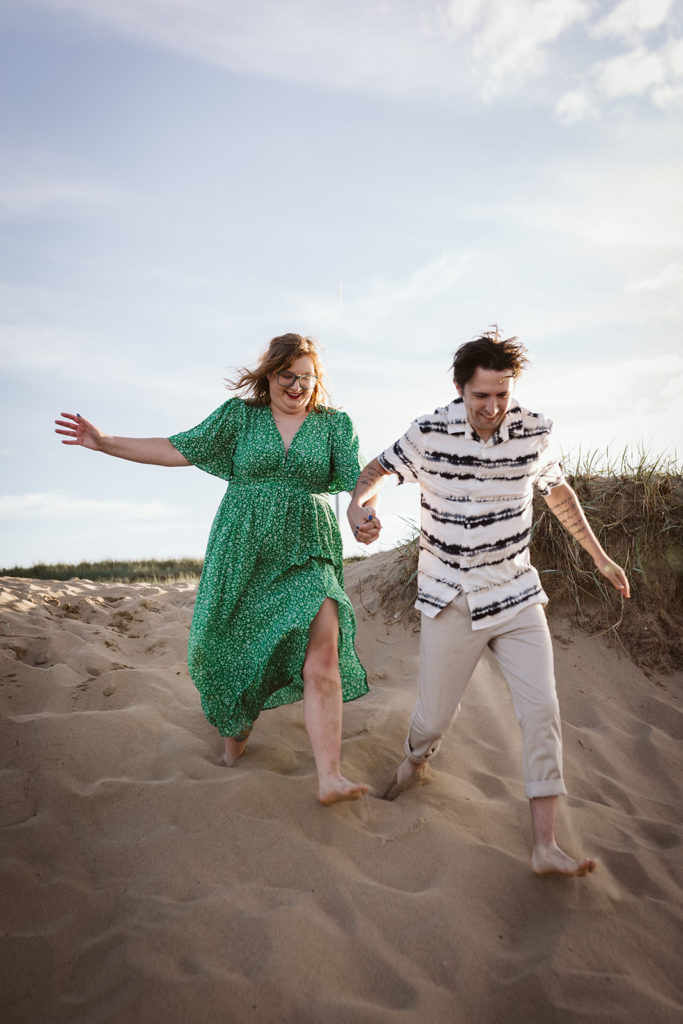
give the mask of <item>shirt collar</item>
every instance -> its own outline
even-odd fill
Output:
[[[463,399],[460,396],[447,405],[447,433],[455,435],[463,435],[466,439],[475,440],[484,443],[468,421],[465,410]],[[519,435],[523,431],[519,405],[515,403],[511,406],[499,428],[490,439],[490,444],[499,444]]]

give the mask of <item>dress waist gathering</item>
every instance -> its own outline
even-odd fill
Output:
[[[242,479],[238,478],[229,478],[228,483],[228,491],[240,490],[259,489],[271,490],[277,487],[287,492],[317,497],[324,497],[319,491],[313,490],[304,482],[295,478],[273,476],[271,477],[263,477]]]

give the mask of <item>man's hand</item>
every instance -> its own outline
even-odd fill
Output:
[[[354,538],[359,542],[365,544],[370,544],[378,538],[381,528],[381,523],[377,517],[376,507],[371,502],[376,497],[383,482],[389,474],[375,457],[360,473],[347,510],[347,515]]]
[[[602,559],[596,562],[597,567],[603,576],[610,581],[614,587],[624,598],[630,598],[630,589],[628,580],[622,568],[610,559]]]
[[[348,519],[355,540],[366,545],[373,543],[378,537],[381,530],[381,523],[377,516],[376,510],[372,505],[360,506],[352,502],[349,506],[347,512]]]

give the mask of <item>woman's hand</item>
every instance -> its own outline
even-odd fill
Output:
[[[377,516],[376,510],[372,505],[361,506],[355,505],[352,501],[347,511],[348,518],[355,540],[366,545],[373,543],[378,537],[381,530],[381,523]]]
[[[68,429],[56,429],[55,433],[63,435],[68,439],[61,440],[61,444],[72,445],[79,445],[95,451],[103,451],[106,436],[91,423],[78,414],[64,413],[60,413],[63,419],[54,420],[58,427],[63,427]]]
[[[64,418],[56,421],[57,426],[66,429],[57,429],[55,433],[65,435],[62,443],[68,445],[79,445],[94,451],[98,451],[117,458],[140,463],[169,467],[181,467],[191,465],[188,461],[172,444],[167,438],[135,438],[106,435],[79,414],[61,413]]]

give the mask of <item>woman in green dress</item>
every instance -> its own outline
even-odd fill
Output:
[[[254,370],[243,369],[229,387],[245,396],[229,399],[198,426],[167,438],[125,438],[105,435],[78,414],[63,413],[56,432],[68,438],[61,443],[81,446],[132,461],[167,466],[193,465],[228,481],[228,488],[213,523],[196,601],[188,648],[189,671],[199,691],[205,715],[225,739],[224,763],[232,767],[243,754],[254,722],[261,710],[303,699],[304,718],[318,773],[318,799],[325,804],[362,797],[369,787],[348,781],[340,772],[342,703],[367,693],[366,675],[354,651],[355,616],[343,588],[342,545],[336,518],[322,494],[353,490],[360,469],[357,439],[348,414],[328,407],[321,362],[314,341],[293,333],[273,339]],[[369,506],[367,519],[355,534],[360,543],[369,543],[377,537],[379,521]]]

